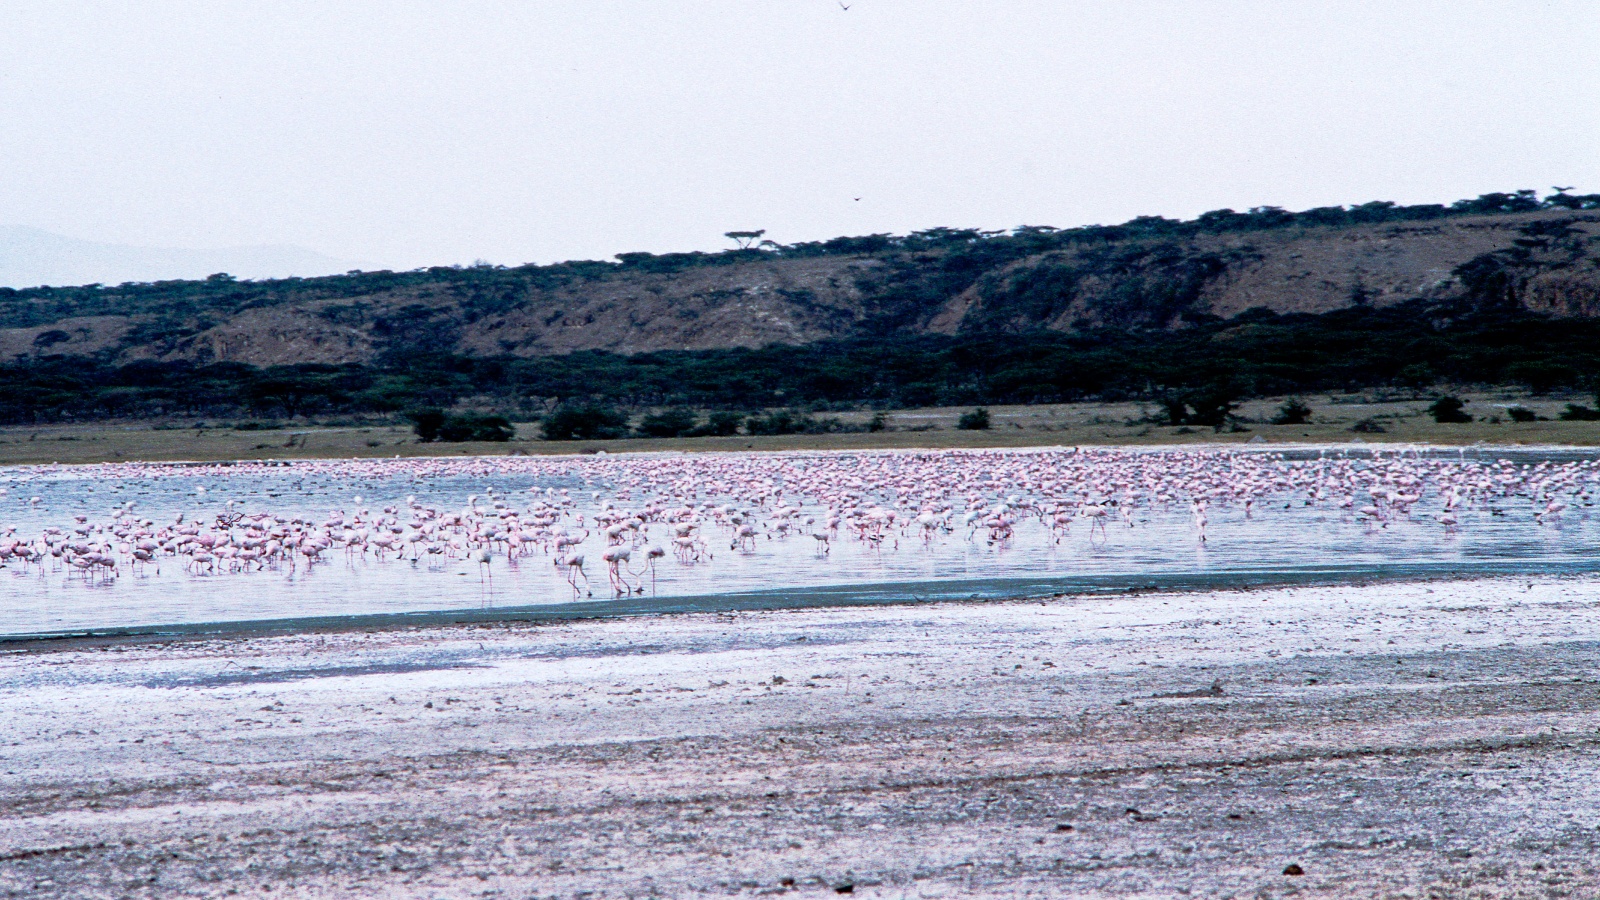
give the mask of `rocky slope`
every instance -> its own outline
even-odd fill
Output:
[[[469,356],[538,356],[594,350],[622,353],[760,346],[901,335],[1084,329],[1103,326],[1168,328],[1263,308],[1276,313],[1322,313],[1357,305],[1386,306],[1416,300],[1511,304],[1560,316],[1600,315],[1600,211],[1548,209],[1535,212],[1442,218],[1358,226],[1304,226],[1091,240],[1032,233],[908,245],[867,246],[859,252],[793,253],[782,250],[669,257],[629,254],[619,263],[584,263],[542,267],[442,269],[258,282],[227,280],[0,292],[0,360],[56,355],[91,356],[114,362],[185,360],[259,365],[366,362],[384,355],[426,351]]]

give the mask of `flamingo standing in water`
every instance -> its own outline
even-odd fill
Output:
[[[1475,511],[1498,517],[1529,511],[1534,522],[1551,526],[1592,504],[1600,488],[1600,461],[1527,464],[1508,461],[1480,462],[1378,452],[1354,459],[1287,460],[1269,453],[1104,450],[1079,452],[925,451],[910,453],[678,458],[385,460],[295,462],[294,477],[364,480],[557,476],[583,482],[578,489],[531,489],[521,510],[499,489],[479,491],[457,512],[433,509],[417,496],[368,509],[361,498],[316,518],[278,515],[219,500],[220,515],[181,514],[160,525],[121,502],[104,518],[75,514],[67,528],[44,527],[32,541],[16,538],[17,527],[0,525],[0,563],[110,581],[125,562],[141,577],[166,556],[188,575],[227,577],[316,566],[334,547],[351,568],[428,557],[430,570],[450,560],[476,561],[482,581],[492,580],[492,557],[503,550],[510,565],[537,552],[549,553],[573,590],[589,582],[577,549],[586,540],[585,512],[610,546],[640,553],[654,583],[662,548],[648,542],[653,524],[672,529],[669,548],[681,565],[716,563],[700,528],[708,521],[729,529],[730,546],[759,559],[765,533],[780,556],[783,537],[803,522],[813,539],[814,559],[827,557],[842,527],[872,553],[893,553],[899,536],[920,533],[927,548],[962,515],[971,541],[982,527],[997,548],[1013,540],[1065,540],[1075,517],[1089,518],[1091,541],[1104,540],[1112,516],[1134,528],[1133,508],[1141,503],[1152,518],[1175,514],[1188,502],[1198,542],[1206,543],[1210,505],[1267,521],[1291,505],[1350,511],[1342,520],[1402,532],[1433,528],[1457,532]],[[137,464],[96,466],[93,481],[208,478],[214,497],[234,488],[225,479],[237,475],[286,473],[246,464],[208,469]],[[623,556],[606,560],[616,593],[642,590]],[[14,498],[25,514],[39,514],[42,504]]]
[[[811,536],[816,540],[816,556],[828,556],[831,552],[830,535],[826,532],[813,532]]]
[[[617,595],[632,593],[632,586],[627,583],[623,566],[631,557],[631,552],[627,547],[618,545],[607,548],[602,554],[602,559],[606,561],[610,585]]]
[[[589,583],[584,569],[585,558],[583,554],[571,553],[556,558],[555,565],[558,569],[564,570],[568,581],[576,594],[578,592],[577,579],[582,576],[586,587]]]
[[[660,558],[665,557],[666,551],[657,545],[650,545],[646,552],[646,557],[647,567],[651,576],[652,590],[654,590],[656,580],[655,561]]]

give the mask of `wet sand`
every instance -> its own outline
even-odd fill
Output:
[[[755,612],[139,642],[52,642],[7,649],[0,663],[0,895],[36,897],[513,897],[638,896],[1545,897],[1600,896],[1600,578],[1577,576],[1057,598],[1049,600]]]

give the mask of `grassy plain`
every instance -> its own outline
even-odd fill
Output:
[[[1350,394],[1304,398],[1313,409],[1311,425],[1268,425],[1283,397],[1246,402],[1239,410],[1242,431],[1150,425],[1153,405],[1134,403],[1090,403],[991,407],[993,427],[986,431],[958,431],[955,421],[967,408],[931,408],[888,412],[885,431],[780,436],[548,442],[538,439],[537,423],[518,423],[518,438],[508,443],[421,444],[404,425],[291,425],[243,431],[227,423],[97,423],[0,428],[0,464],[431,456],[593,453],[597,452],[780,450],[1199,444],[1238,445],[1258,438],[1272,444],[1361,442],[1376,443],[1600,445],[1600,422],[1568,422],[1555,419],[1568,401],[1587,402],[1587,398],[1463,393],[1477,422],[1457,425],[1436,424],[1426,412],[1429,399]],[[872,411],[817,414],[818,419],[836,417],[847,425],[866,425]],[[1528,407],[1546,420],[1512,423],[1505,409],[1512,406]],[[1364,421],[1384,430],[1354,431],[1353,426]]]

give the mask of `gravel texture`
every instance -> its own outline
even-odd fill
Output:
[[[0,896],[43,898],[268,896],[318,898],[805,896],[1262,897],[1600,897],[1600,578],[1427,582],[672,617],[154,642],[33,644],[0,654]]]

